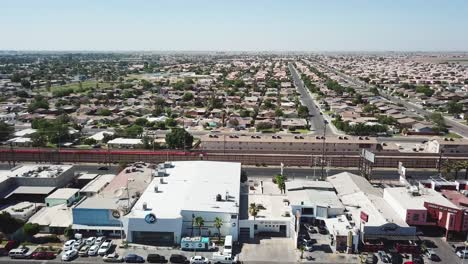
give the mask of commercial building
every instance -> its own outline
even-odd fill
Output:
[[[125,233],[129,242],[156,245],[172,245],[180,243],[182,237],[199,235],[204,236],[216,235],[218,231],[213,225],[216,217],[222,218],[223,224],[220,231],[222,236],[232,235],[234,242],[238,239],[239,204],[241,163],[202,161],[181,161],[161,164],[154,178],[143,193],[140,198],[123,220]],[[204,225],[199,228],[196,224],[198,216],[204,220]]]
[[[384,188],[384,198],[394,209],[399,217],[408,224],[414,226],[428,226],[445,230],[448,239],[455,235],[465,234],[468,230],[468,216],[465,205],[467,198],[462,194],[453,190],[443,190],[439,192],[433,189],[421,186],[413,186],[393,188]]]
[[[74,177],[73,165],[47,165],[25,164],[23,165],[19,165],[9,170],[0,170],[0,202],[5,203],[10,203],[18,201],[44,202],[44,198],[50,194],[54,189],[62,187],[69,183]]]
[[[119,236],[123,236],[122,221],[122,216],[130,211],[133,206],[147,187],[152,178],[151,175],[152,169],[149,164],[143,163],[134,163],[129,167],[122,171],[116,176],[109,176],[103,175],[97,177],[87,185],[80,190],[84,198],[72,208],[73,222],[72,229],[83,234],[96,235]]]
[[[350,225],[358,228],[364,251],[371,251],[383,249],[385,242],[392,242],[397,248],[399,243],[405,243],[416,239],[416,228],[408,225],[397,213],[393,208],[383,197],[383,191],[373,186],[363,177],[346,172],[343,172],[332,176],[327,179],[334,187],[338,196],[346,209],[346,215],[351,219]]]

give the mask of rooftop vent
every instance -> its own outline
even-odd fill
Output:
[[[145,210],[149,209],[147,208],[147,204],[145,201],[142,206],[143,210],[147,211]]]
[[[216,201],[219,201],[217,202],[222,201],[222,197],[221,194],[217,194],[216,197]]]
[[[154,185],[154,192],[157,193],[159,192],[157,184],[155,187]]]

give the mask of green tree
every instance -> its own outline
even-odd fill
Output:
[[[138,125],[133,125],[126,128],[125,127],[124,133],[126,137],[132,138],[136,138],[141,136],[143,132],[143,127],[142,127]]]
[[[218,241],[221,241],[221,234],[220,230],[223,224],[223,220],[219,217],[215,217],[214,221],[214,225],[213,226],[217,229],[218,233]]]
[[[447,104],[447,109],[448,113],[453,114],[459,114],[463,112],[463,105],[456,102],[457,101],[452,101]]]
[[[12,217],[9,213],[5,212],[1,212],[3,213],[0,213],[0,232],[7,234],[11,234],[13,233],[20,228],[23,224],[24,223],[17,219]]]
[[[309,110],[307,106],[304,106],[302,105],[298,107],[298,116],[302,118],[308,118],[309,116]]]
[[[191,148],[193,143],[193,136],[184,129],[182,128],[173,128],[172,127],[171,132],[167,133],[165,139],[167,147],[173,149],[180,149]]]
[[[257,122],[256,128],[259,132],[260,131],[271,129],[273,128],[273,125],[271,123],[267,122],[259,122],[258,124]]]
[[[30,81],[26,80],[27,79],[22,79],[21,82],[22,87],[27,88],[27,89],[31,88],[31,84]]]
[[[193,93],[189,92],[187,92],[182,96],[182,100],[186,102],[193,100],[194,96]]]
[[[135,121],[135,125],[138,125],[143,127],[148,125],[148,120],[145,118],[137,118]]]
[[[40,226],[38,224],[34,223],[26,223],[23,227],[23,231],[26,236],[31,238],[32,237],[38,233],[39,233],[40,229]]]
[[[254,217],[254,221],[255,220],[258,214],[260,209],[259,206],[254,203],[250,203],[249,208],[248,210],[250,215]]]
[[[177,122],[172,118],[167,118],[165,121],[165,126],[168,127],[173,127],[177,126]]]
[[[64,231],[64,236],[68,239],[72,239],[74,235],[73,228],[72,230],[71,226],[69,226],[65,228]]]
[[[199,231],[199,236],[202,236],[202,232],[201,230],[204,225],[204,220],[201,216],[197,216],[195,219],[195,225],[198,227]]]
[[[4,141],[8,139],[12,136],[14,131],[14,127],[13,126],[8,124],[3,121],[0,121],[0,141]]]
[[[87,138],[82,142],[86,145],[95,145],[97,142],[95,139],[91,138]]]
[[[45,147],[47,144],[47,137],[42,133],[35,133],[31,136],[32,146],[35,147]]]
[[[28,111],[31,112],[32,112],[40,108],[45,109],[49,109],[49,102],[42,96],[36,96],[36,98],[34,98],[28,106]]]
[[[281,193],[281,194],[285,193],[285,177],[282,175],[279,174],[275,176],[275,182],[277,185]]]

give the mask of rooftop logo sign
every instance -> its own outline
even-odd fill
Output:
[[[150,213],[146,215],[144,219],[145,219],[145,222],[149,223],[147,224],[152,224],[156,222],[156,216],[152,213]]]

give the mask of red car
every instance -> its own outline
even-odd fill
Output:
[[[56,255],[52,252],[36,252],[32,254],[32,258],[38,260],[46,260],[55,259],[56,257]]]

